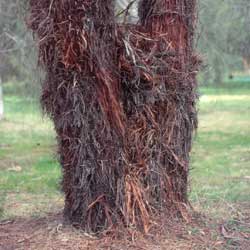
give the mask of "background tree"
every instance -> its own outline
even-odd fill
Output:
[[[249,52],[250,37],[249,36],[249,12],[249,1],[245,0],[236,1],[210,0],[200,0],[199,5],[199,26],[200,32],[198,39],[198,46],[200,51],[205,58],[204,62],[207,66],[201,75],[204,83],[209,84],[219,84],[223,82],[225,76],[229,75],[234,71],[239,71],[243,69],[242,61],[244,61],[247,68],[247,59]]]
[[[1,59],[0,64],[0,119],[3,118],[4,109],[3,96],[3,83],[11,79],[16,78],[21,79],[21,68],[22,68],[18,62],[20,57],[20,53],[23,48],[25,43],[23,37],[25,33],[24,25],[19,21],[18,16],[20,16],[20,1],[11,1],[2,0],[0,3],[0,55]]]
[[[37,96],[39,89],[39,84],[37,84],[37,77],[33,76],[38,73],[35,61],[36,55],[36,51],[31,34],[27,32],[25,21],[25,17],[27,12],[27,0],[11,0],[13,1],[2,0],[0,3],[0,55],[1,59],[0,64],[0,74],[3,83],[10,82],[15,85],[15,91],[20,94],[21,93],[31,96]],[[30,72],[34,72],[34,74],[30,74]]]
[[[207,84],[220,84],[228,67],[228,59],[227,61],[228,56],[226,44],[229,21],[228,18],[228,5],[227,1],[219,0],[201,0],[199,4],[199,32],[198,45],[199,49],[204,57],[204,64],[207,65],[202,75],[204,80],[203,81]]]
[[[2,120],[4,116],[4,106],[3,93],[2,80],[0,76],[0,120]]]
[[[246,71],[249,75],[250,73],[250,2],[247,0],[241,0],[237,1],[230,1],[230,5],[231,21],[229,27],[230,27],[228,33],[227,41],[229,53],[241,57],[245,72]]]

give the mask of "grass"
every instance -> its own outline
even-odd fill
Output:
[[[10,217],[18,215],[33,215],[43,209],[45,214],[50,209],[48,205],[53,199],[55,207],[61,199],[59,188],[60,174],[60,168],[54,155],[56,150],[55,143],[55,137],[52,125],[47,119],[43,119],[37,104],[31,99],[27,99],[12,95],[7,95],[4,100],[5,102],[5,119],[0,122],[0,213],[0,217]]]
[[[209,210],[211,209],[211,203],[231,203],[250,202],[250,108],[250,85],[249,88],[242,87],[234,89],[232,88],[227,89],[217,88],[204,88],[200,89],[201,95],[199,106],[199,117],[200,123],[198,132],[195,139],[192,155],[192,165],[191,180],[192,186],[191,199],[195,202],[206,204]],[[214,213],[218,213],[217,207]]]
[[[204,209],[211,209],[212,204],[217,204],[216,213],[221,202],[231,204],[243,202],[250,202],[250,104],[250,87],[243,85],[238,88],[200,88],[199,114],[200,126],[194,141],[191,163],[191,187],[190,198],[196,207]],[[55,136],[52,125],[48,119],[42,117],[38,106],[34,100],[15,95],[8,90],[5,96],[5,120],[0,122],[0,218],[9,218],[15,216],[34,216],[44,214],[50,211],[62,208],[63,200],[60,190],[60,167],[55,156],[56,149],[55,142]]]

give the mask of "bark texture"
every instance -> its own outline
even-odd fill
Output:
[[[117,24],[114,13],[114,1],[106,0],[30,0],[30,13],[28,24],[39,40],[39,62],[47,74],[43,87],[41,102],[44,109],[54,122],[58,140],[58,153],[62,167],[63,175],[62,187],[65,194],[65,216],[72,224],[78,224],[85,229],[96,232],[117,224],[132,225],[143,229],[147,232],[154,217],[162,213],[177,214],[187,218],[189,158],[193,132],[197,125],[196,108],[196,76],[199,60],[193,51],[193,41],[195,24],[196,0],[141,0],[139,4],[139,23],[135,25]]]

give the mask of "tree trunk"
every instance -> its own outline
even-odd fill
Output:
[[[246,57],[248,56],[246,56],[242,58],[243,62],[244,71],[248,74],[250,74],[250,56]]]
[[[31,13],[29,26],[37,34],[40,47],[39,60],[48,74],[42,91],[42,105],[54,122],[58,138],[60,160],[63,170],[63,190],[65,194],[65,218],[73,224],[77,224],[90,231],[100,231],[113,225],[121,224],[143,228],[147,232],[155,215],[165,214],[187,216],[189,159],[193,131],[197,125],[195,104],[196,100],[196,76],[198,61],[193,52],[193,45],[195,10],[196,0],[141,0],[139,6],[140,25],[116,25],[114,10],[114,1],[64,0],[44,1],[30,0]]]
[[[214,72],[214,80],[213,84],[216,86],[221,86],[223,83],[223,76],[222,71],[223,73],[222,67],[222,63],[220,59],[216,56],[213,62]]]
[[[3,93],[3,89],[1,77],[0,78],[0,120],[2,120],[4,116],[4,108]]]

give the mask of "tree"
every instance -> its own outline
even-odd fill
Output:
[[[228,33],[227,41],[228,41],[229,52],[233,54],[238,55],[242,57],[243,65],[246,72],[250,73],[250,2],[247,0],[240,0],[235,2],[235,1],[231,2],[231,10],[232,16],[231,14],[230,30]]]
[[[205,83],[208,84],[218,84],[222,83],[225,73],[230,66],[227,64],[233,59],[229,57],[228,45],[227,47],[228,34],[230,27],[230,5],[229,1],[217,0],[201,0],[199,6],[199,29],[200,31],[198,43],[199,49],[205,58],[204,63],[207,66],[203,74]]]
[[[3,96],[2,81],[0,76],[0,121],[3,119],[4,115],[4,107]]]
[[[39,62],[46,72],[46,78],[43,86],[41,102],[43,107],[53,120],[57,134],[60,160],[63,170],[63,190],[65,194],[64,216],[69,221],[91,231],[97,232],[118,224],[141,227],[147,232],[154,217],[160,214],[179,215],[187,219],[189,158],[193,132],[197,125],[196,110],[196,76],[199,60],[194,53],[193,44],[196,4],[195,0],[182,1],[170,0],[140,0],[138,10],[140,20],[138,25],[117,25],[114,12],[114,1],[106,0],[99,1],[67,0],[42,1],[30,0],[29,26],[36,35],[39,42]]]
[[[18,9],[20,2],[16,1],[9,2],[4,0],[0,2],[0,55],[1,59],[0,64],[0,121],[4,115],[3,89],[3,81],[6,81],[11,75],[11,77],[15,76],[19,76],[19,70],[17,66],[13,62],[14,57],[13,55],[17,56],[17,52],[21,49],[22,45],[22,39],[18,36],[23,32],[18,32],[20,26],[16,17],[18,12]]]
[[[206,83],[218,84],[222,82],[225,74],[232,72],[234,70],[242,70],[241,61],[242,61],[246,71],[248,67],[248,60],[250,39],[249,35],[250,33],[250,19],[249,15],[250,11],[249,7],[250,3],[248,0],[241,0],[237,1],[231,0],[226,1],[220,0],[201,0],[199,6],[199,12],[200,19],[199,26],[200,32],[198,44],[199,45],[199,49],[205,57],[205,63],[207,67],[203,74],[203,78]]]
[[[25,16],[27,12],[27,0],[14,0],[10,1],[6,0],[2,0],[0,3],[0,55],[1,59],[0,64],[0,76],[1,76],[3,85],[9,82],[14,83],[16,87],[15,90],[18,94],[22,94],[32,96],[37,96],[39,86],[30,71],[36,73],[36,80],[37,78],[37,65],[33,63],[37,59],[37,54],[34,45],[33,39],[31,35],[27,30],[25,22]]]

